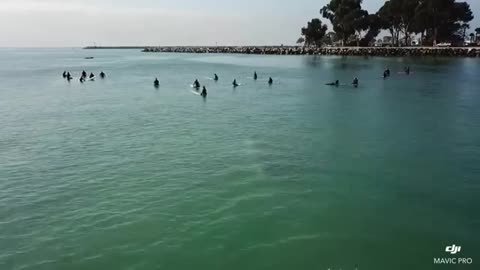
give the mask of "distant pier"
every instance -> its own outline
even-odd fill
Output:
[[[83,48],[84,49],[90,50],[95,49],[137,49],[142,50],[146,48],[145,46],[88,46]]]

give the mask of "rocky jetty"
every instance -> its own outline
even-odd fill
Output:
[[[147,52],[190,53],[223,53],[244,54],[287,55],[328,55],[351,56],[370,56],[393,57],[424,56],[459,57],[480,57],[480,47],[453,47],[449,48],[435,47],[401,47],[397,48],[387,47],[328,47],[314,48],[286,46],[264,46],[220,47],[185,47],[180,46],[176,47],[147,47],[142,51]]]

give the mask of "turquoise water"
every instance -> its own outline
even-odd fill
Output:
[[[480,75],[480,59],[460,59],[345,58],[337,57],[164,54],[145,54],[135,50],[88,51],[77,49],[0,49],[0,269],[46,269],[344,269],[446,269],[433,264],[433,257],[452,257],[444,251],[446,245],[462,245],[461,257],[472,257],[475,264],[454,269],[478,269],[480,249]],[[77,77],[82,69],[98,73],[105,70],[108,79],[80,84]],[[207,87],[209,94],[206,100],[192,93],[190,85],[196,77]],[[361,80],[358,90],[346,85],[336,88],[322,85],[336,79],[348,84],[355,75]],[[394,72],[390,80],[379,79],[386,65]],[[76,78],[69,84],[60,75],[66,69]],[[396,74],[407,64],[414,73],[410,76]],[[243,85],[233,90],[230,84],[234,78]],[[155,76],[162,82],[159,89],[152,87]],[[215,72],[221,79],[216,83],[209,79]],[[254,69],[260,76],[256,82],[251,79]],[[271,87],[266,82],[270,75],[276,81]]]

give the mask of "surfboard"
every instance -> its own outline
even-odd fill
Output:
[[[201,96],[200,95],[200,93],[192,90],[190,92],[195,95]]]
[[[96,77],[95,75],[94,77],[86,79],[89,81],[94,81]]]

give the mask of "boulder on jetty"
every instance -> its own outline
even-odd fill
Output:
[[[436,47],[347,47],[319,47],[321,48],[311,47],[283,46],[256,46],[226,47],[189,47],[180,46],[176,47],[148,47],[143,50],[145,52],[183,53],[219,53],[271,55],[327,55],[350,56],[370,56],[393,57],[422,56],[460,57],[480,57],[480,47],[454,47],[450,48]]]

